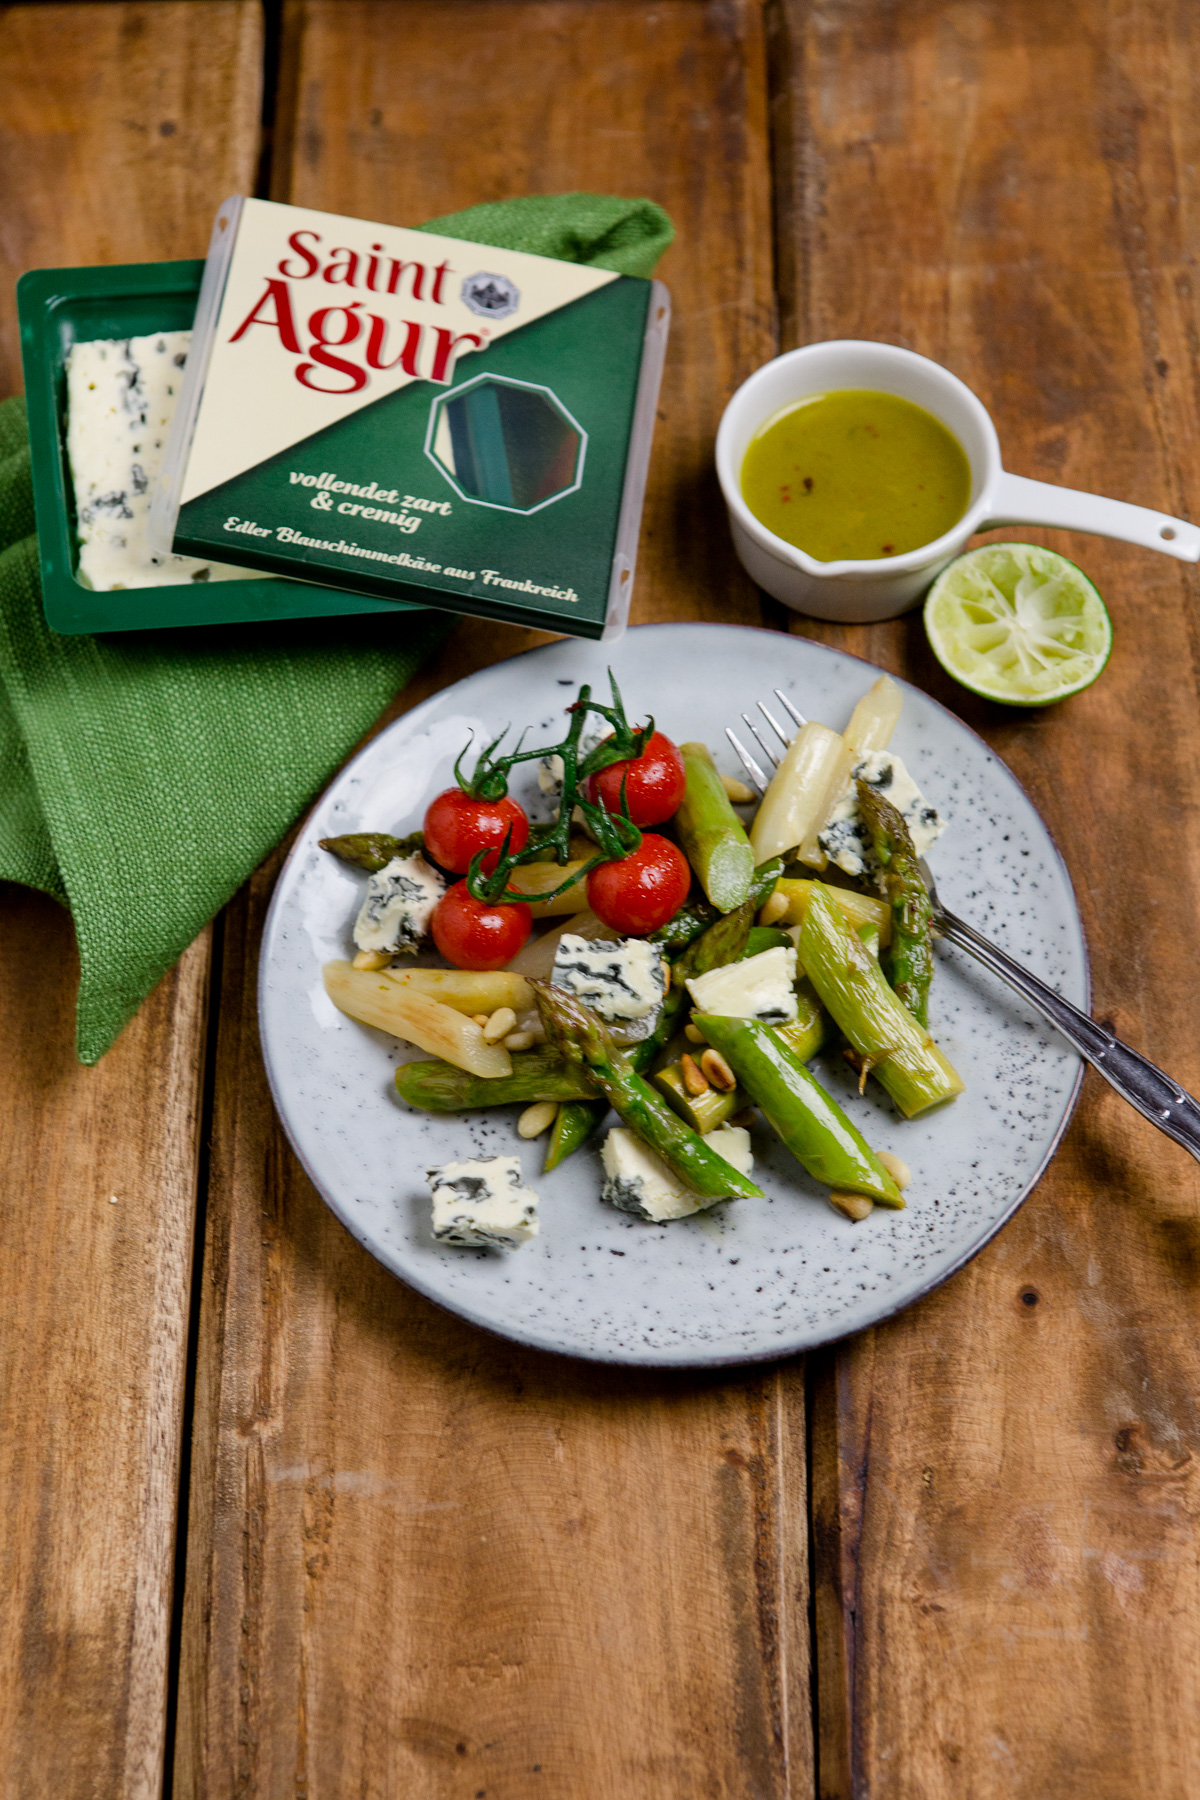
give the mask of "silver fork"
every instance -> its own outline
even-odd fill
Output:
[[[923,858],[919,864],[932,904],[933,926],[937,935],[967,952],[1016,991],[1088,1061],[1128,1103],[1200,1162],[1200,1104],[1166,1073],[1087,1015],[985,938],[941,903],[933,876]],[[770,779],[732,731],[725,733],[761,797]],[[740,715],[773,768],[780,762],[747,713]],[[785,748],[790,740],[761,701],[758,708]],[[778,688],[774,694],[799,727],[806,721]]]
[[[760,798],[764,796],[770,779],[730,728],[726,728],[725,734],[746,771]],[[777,768],[780,759],[763,739],[757,726],[748,713],[743,712],[740,716],[773,768]],[[786,732],[762,701],[758,701],[757,707],[785,750],[795,734]],[[797,728],[802,728],[807,722],[784,693],[777,687],[774,691],[775,696],[794,722]]]

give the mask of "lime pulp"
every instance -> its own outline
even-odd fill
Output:
[[[954,679],[978,695],[1005,704],[1029,706],[1049,705],[1091,685],[1105,668],[1112,648],[1112,623],[1098,591],[1077,566],[1053,551],[1025,543],[991,543],[961,555],[942,572],[929,592],[923,613],[928,640],[939,662]]]

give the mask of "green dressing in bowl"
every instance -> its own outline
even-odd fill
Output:
[[[773,533],[820,561],[873,560],[902,554],[936,540],[963,516],[970,501],[971,473],[968,458],[954,435],[930,412],[901,397],[865,390],[845,390],[807,397],[776,413],[759,428],[746,451],[741,473],[742,494],[752,514]]]

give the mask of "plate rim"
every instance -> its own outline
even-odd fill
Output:
[[[571,640],[558,637],[547,644],[532,646],[475,670],[431,694],[377,732],[337,769],[305,812],[292,845],[275,880],[256,964],[257,987],[255,1013],[261,1052],[275,1114],[291,1148],[319,1197],[353,1238],[392,1276],[450,1317],[460,1319],[498,1339],[544,1355],[612,1367],[686,1370],[767,1365],[844,1342],[891,1320],[930,1296],[976,1258],[1012,1219],[1044,1176],[1075,1116],[1088,1063],[1080,1054],[1071,1090],[1045,1154],[1013,1201],[978,1240],[972,1242],[952,1263],[897,1303],[887,1306],[867,1322],[840,1330],[835,1326],[780,1345],[719,1354],[670,1354],[565,1348],[517,1326],[508,1329],[476,1314],[469,1305],[452,1305],[410,1272],[400,1272],[356,1225],[349,1211],[328,1193],[313,1171],[285,1113],[264,1019],[268,952],[288,873],[302,849],[310,822],[333,786],[349,774],[389,733],[414,720],[480,675],[505,665],[544,654]],[[1091,1014],[1093,1001],[1091,961],[1087,934],[1069,867],[1053,831],[1013,770],[985,738],[944,703],[911,681],[855,653],[802,637],[808,647],[860,665],[878,675],[883,674],[928,702],[980,745],[1031,808],[1045,834],[1069,894],[1078,927],[1083,966],[1085,1011]],[[768,627],[707,620],[651,621],[629,627],[627,632],[690,630],[751,633],[791,640],[800,635]]]

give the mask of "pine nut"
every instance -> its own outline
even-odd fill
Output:
[[[482,1028],[485,1041],[493,1043],[503,1038],[512,1031],[516,1024],[516,1014],[511,1006],[503,1006],[491,1014]]]
[[[774,892],[768,897],[760,911],[759,918],[760,925],[767,926],[773,925],[785,915],[788,909],[788,901],[787,896],[779,892]]]
[[[360,950],[354,957],[352,966],[356,969],[372,971],[376,971],[389,967],[392,961],[392,952],[380,950]]]
[[[684,1029],[684,1034],[688,1041],[697,1044],[702,1044],[706,1041],[702,1033],[696,1026],[689,1022]]]
[[[878,1159],[895,1183],[898,1189],[903,1192],[911,1183],[912,1177],[908,1165],[899,1157],[888,1151],[877,1152]]]
[[[700,1068],[713,1086],[724,1092],[731,1092],[737,1084],[735,1075],[722,1055],[710,1047],[703,1054],[700,1060]]]
[[[670,991],[672,979],[672,969],[671,964],[664,959],[662,963],[664,986],[664,995]]]
[[[503,1047],[511,1052],[518,1052],[527,1050],[532,1047],[535,1040],[532,1031],[513,1031],[503,1039]]]
[[[471,1015],[473,1022],[483,1028],[487,1026],[489,1019],[489,1015],[485,1013],[479,1013]]]
[[[696,1097],[709,1090],[710,1084],[707,1078],[690,1055],[684,1053],[681,1059],[682,1079],[686,1091],[690,1096]]]
[[[727,798],[735,805],[748,804],[754,802],[758,797],[753,789],[744,782],[735,777],[722,774],[721,779]]]
[[[830,1205],[845,1217],[856,1222],[865,1219],[873,1210],[873,1201],[868,1197],[857,1194],[833,1191],[829,1194]]]
[[[757,1109],[752,1105],[748,1105],[731,1116],[727,1123],[731,1126],[749,1129],[757,1120]]]
[[[541,1135],[552,1123],[557,1112],[557,1103],[552,1101],[545,1101],[532,1104],[524,1110],[517,1122],[517,1132],[522,1139],[533,1139]]]

